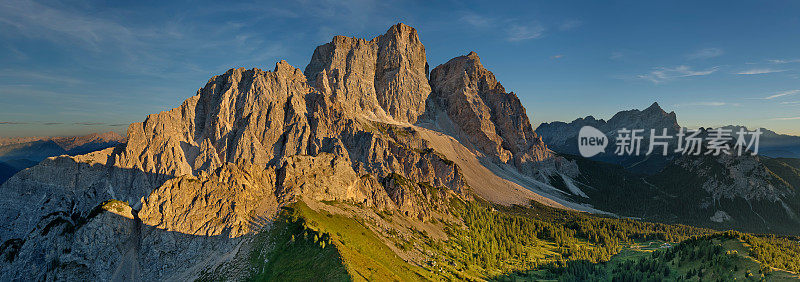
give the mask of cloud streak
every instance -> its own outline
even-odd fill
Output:
[[[498,19],[471,12],[464,12],[458,20],[474,28],[481,29],[495,29],[504,30],[506,40],[512,42],[522,41],[541,38],[547,29],[540,23],[536,21],[531,21],[525,22],[515,19]],[[563,23],[559,26],[559,30],[563,31],[575,28],[580,25],[580,21],[568,21]]]
[[[84,82],[82,80],[66,76],[37,72],[18,70],[5,69],[0,71],[0,77],[5,77],[14,79],[16,81],[23,81],[46,82],[54,83],[75,84],[80,84]]]
[[[676,107],[689,106],[708,106],[712,107],[729,106],[740,106],[740,104],[736,103],[732,104],[724,102],[717,102],[711,101],[713,102],[694,102],[679,104],[675,104]]]
[[[574,29],[579,27],[583,25],[583,22],[579,20],[568,20],[559,25],[559,30],[562,31],[566,31]]]
[[[716,57],[718,57],[724,54],[724,50],[717,48],[704,48],[706,49],[701,49],[695,52],[688,55],[686,56],[690,59],[708,59]]]
[[[771,63],[776,64],[781,64],[796,63],[800,63],[800,59],[773,59],[771,60],[767,60]]]
[[[513,42],[533,39],[537,39],[543,36],[545,29],[543,26],[535,22],[527,25],[512,24],[507,31],[507,40]]]
[[[784,72],[788,70],[779,70],[768,68],[756,68],[758,69],[753,69],[745,70],[737,73],[735,74],[742,75],[753,75],[766,74]]]
[[[487,17],[470,12],[466,12],[461,16],[460,20],[463,22],[478,28],[485,28],[489,27],[493,25],[493,20]]]
[[[656,68],[652,71],[646,74],[638,75],[637,78],[653,82],[653,83],[658,84],[662,83],[679,78],[682,78],[698,76],[704,76],[709,75],[717,71],[719,67],[714,67],[704,70],[695,70],[691,67],[683,65],[671,68],[661,67]]]
[[[800,93],[800,90],[796,90],[798,89],[794,90],[783,91],[776,94],[765,97],[762,99],[769,100],[781,97],[793,95],[799,93]]]
[[[773,120],[781,121],[796,120],[800,120],[800,116],[796,117],[782,117],[770,119]]]

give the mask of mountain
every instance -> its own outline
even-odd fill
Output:
[[[761,155],[776,158],[800,158],[800,136],[796,136],[783,134],[779,134],[766,128],[759,128],[762,133],[759,140],[759,155]],[[728,125],[722,128],[729,129],[733,132],[737,132],[741,129],[748,131],[753,131],[743,126]]]
[[[304,72],[281,60],[272,71],[237,68],[211,78],[206,85],[177,108],[148,116],[143,122],[130,124],[125,144],[83,155],[51,158],[10,178],[0,189],[10,196],[0,200],[3,227],[0,236],[4,242],[26,242],[14,254],[14,261],[3,266],[4,279],[17,278],[58,259],[59,266],[36,277],[68,277],[84,279],[111,279],[134,275],[152,279],[198,274],[184,271],[185,261],[219,257],[262,227],[263,221],[274,217],[281,208],[295,201],[343,201],[426,221],[442,217],[450,200],[478,197],[505,204],[527,204],[532,200],[556,207],[591,209],[537,193],[516,182],[524,179],[547,189],[548,174],[568,173],[569,162],[551,155],[535,134],[516,95],[505,92],[490,72],[485,70],[474,53],[455,59],[433,71],[430,85],[423,46],[413,28],[399,23],[371,41],[340,36],[317,48]],[[452,116],[448,129],[459,130],[472,145],[465,147],[456,138],[412,123],[439,124],[426,118]],[[451,109],[467,99],[479,105],[471,115],[459,116]],[[514,182],[500,176],[486,166],[519,174]],[[105,209],[120,216],[97,216],[97,212]],[[462,80],[456,76],[466,69],[471,75]],[[217,262],[207,261],[196,267],[211,267]],[[186,244],[201,244],[202,249],[186,248]],[[106,246],[124,246],[110,253]],[[109,258],[118,256],[125,258],[119,263]],[[162,261],[159,268],[147,267]]]
[[[632,110],[620,111],[607,121],[589,116],[577,119],[569,123],[557,121],[549,123],[543,123],[537,127],[536,133],[542,136],[544,143],[554,151],[566,154],[578,155],[577,137],[580,130],[583,126],[592,126],[604,133],[610,138],[610,144],[614,144],[618,130],[625,128],[630,129],[644,129],[642,144],[642,155],[646,152],[649,142],[650,129],[655,129],[657,134],[661,136],[661,130],[666,129],[669,135],[674,136],[681,128],[677,121],[677,115],[673,112],[667,113],[656,102],[644,110]],[[765,128],[760,128],[762,133],[759,139],[759,155],[770,157],[800,158],[800,137],[796,136],[780,134]],[[605,153],[591,159],[623,165],[630,170],[640,173],[652,173],[663,167],[666,163],[662,160],[655,162],[651,159],[642,157],[636,158],[614,155],[614,146],[607,146]],[[753,131],[743,126],[730,125],[721,127],[733,131],[733,136],[741,129]],[[670,146],[675,147],[674,139]],[[655,164],[650,166],[642,164]]]
[[[79,155],[119,145],[124,142],[124,138],[113,132],[95,133],[83,136],[61,137],[30,137],[0,138],[0,179],[0,185],[17,172],[34,165],[46,158],[55,156],[66,155]]]
[[[573,184],[587,197],[574,196],[572,200],[586,203],[603,210],[612,211],[619,215],[671,223],[689,224],[719,229],[733,229],[765,233],[800,234],[798,212],[800,208],[800,183],[794,181],[796,173],[784,159],[774,159],[767,156],[752,156],[748,154],[741,156],[693,156],[670,152],[667,156],[655,155],[634,157],[614,155],[614,141],[618,129],[656,129],[667,128],[668,134],[673,136],[680,129],[674,112],[666,113],[655,103],[646,109],[622,111],[614,115],[608,122],[591,117],[581,118],[570,123],[556,122],[541,125],[536,129],[546,144],[561,154],[577,155],[577,138],[580,128],[587,125],[595,127],[610,137],[610,141],[605,153],[587,160],[579,157],[575,157],[581,175],[574,177],[574,182],[555,185],[564,191],[574,191]],[[791,137],[779,135],[763,128],[759,152],[782,146],[791,147]],[[707,138],[709,134],[707,129],[701,129],[698,136]],[[646,136],[642,143],[643,150],[647,150],[648,142]],[[635,207],[623,203],[632,200],[638,203]],[[725,128],[735,131],[743,127],[729,126]],[[675,138],[669,148],[676,148]]]
[[[505,90],[474,52],[453,59],[429,71],[424,48],[415,29],[399,23],[371,40],[337,36],[329,43],[317,47],[304,71],[280,60],[272,70],[235,68],[214,77],[176,108],[147,116],[143,121],[129,125],[124,144],[81,155],[50,157],[10,178],[0,188],[5,196],[0,199],[0,280],[465,280],[490,279],[506,272],[558,264],[568,260],[605,261],[633,240],[659,238],[673,242],[712,233],[702,228],[617,219],[594,206],[586,184],[568,184],[588,176],[579,166],[586,160],[555,154],[532,128],[518,96]],[[79,142],[66,142],[80,149]],[[608,216],[589,215],[582,210]]]
[[[667,129],[667,134],[674,136],[680,129],[675,112],[666,113],[656,102],[644,110],[633,109],[619,112],[607,121],[589,116],[585,118],[579,118],[570,123],[559,122],[543,123],[537,127],[536,132],[542,136],[544,143],[555,151],[560,153],[578,155],[578,133],[583,126],[591,126],[603,132],[610,139],[604,153],[596,156],[591,159],[622,165],[627,169],[637,173],[650,174],[663,168],[673,156],[666,156],[656,153],[646,156],[649,147],[650,129],[655,130],[657,136],[663,135],[663,130]],[[622,156],[615,154],[616,138],[620,129],[643,129],[641,145],[639,156],[626,154]],[[674,138],[670,143],[670,147],[675,148]]]
[[[311,83],[351,113],[359,113],[372,119],[414,123],[425,110],[425,101],[431,90],[428,84],[428,65],[426,59],[425,48],[420,41],[416,30],[406,25],[394,25],[383,35],[376,37],[369,41],[363,39],[340,36],[335,36],[331,42],[317,47],[304,71],[305,75]]]
[[[94,133],[82,136],[56,137],[49,139],[57,144],[69,154],[72,155],[80,155],[118,145],[125,142],[125,138],[112,131],[102,133]]]
[[[507,93],[491,72],[483,67],[476,52],[470,52],[469,55],[457,57],[431,71],[431,85],[434,91],[430,98],[431,115],[438,128],[453,136],[469,147],[475,148],[495,161],[513,166],[524,172],[533,173],[538,169],[534,166],[554,157],[532,128],[525,110],[517,96],[513,92]]]

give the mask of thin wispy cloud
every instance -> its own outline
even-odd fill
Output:
[[[772,59],[767,61],[771,62],[769,63],[777,64],[781,64],[796,63],[800,63],[800,59]]]
[[[66,123],[60,122],[29,122],[7,121],[0,121],[0,125],[41,125],[50,126],[59,125],[63,125]],[[100,126],[104,125],[113,126],[126,126],[130,124],[107,124],[103,122],[75,122],[74,125],[91,126]]]
[[[742,75],[753,75],[766,74],[784,72],[788,70],[773,69],[769,68],[757,68],[755,69],[751,69],[738,72],[735,74]]]
[[[541,38],[546,30],[543,25],[535,21],[530,22],[526,24],[521,24],[518,20],[512,19],[506,19],[502,20],[493,18],[470,12],[464,12],[459,20],[473,28],[484,29],[494,28],[495,29],[504,29],[506,40],[513,42]]]
[[[0,78],[11,78],[17,81],[34,81],[38,83],[45,82],[58,83],[75,84],[79,84],[84,82],[79,79],[67,76],[60,75],[54,74],[50,74],[42,72],[36,72],[30,71],[5,69],[0,71]]]
[[[559,31],[566,31],[575,29],[583,25],[582,21],[574,19],[566,20],[560,23],[550,22],[547,27],[539,21],[527,19],[511,18],[503,18],[493,17],[469,11],[460,12],[460,15],[457,20],[473,28],[487,30],[492,28],[492,32],[499,30],[503,31],[506,40],[512,42],[522,41],[541,38],[549,28]]]
[[[796,117],[782,117],[770,119],[773,120],[783,121],[792,120],[800,120],[800,116]]]
[[[800,93],[800,90],[796,89],[797,90],[792,90],[784,91],[762,98],[768,100],[769,100],[781,97],[793,95],[799,93]]]
[[[15,55],[14,58],[16,58],[18,60],[28,60],[29,58],[29,56],[22,51],[15,47],[11,45],[7,45],[6,48],[9,51]]]
[[[702,70],[695,70],[691,67],[683,65],[671,68],[661,67],[656,68],[652,71],[646,74],[638,75],[637,78],[645,80],[650,81],[657,84],[662,83],[679,78],[693,77],[698,76],[704,76],[709,75],[717,71],[720,67],[713,67],[708,69]]]
[[[536,39],[542,37],[545,29],[541,24],[534,22],[526,25],[513,24],[508,28],[507,33],[507,40],[512,42],[525,40]]]
[[[724,50],[717,48],[704,48],[706,49],[701,49],[687,55],[688,60],[689,59],[708,59],[721,56],[724,54]]]
[[[10,27],[9,32],[13,30],[20,36],[43,39],[55,42],[68,41],[80,44],[91,49],[99,49],[98,45],[105,41],[115,40],[128,42],[133,33],[127,28],[112,21],[105,20],[95,17],[83,17],[73,11],[62,10],[39,4],[33,1],[14,0],[0,2],[0,23]]]
[[[461,21],[470,25],[474,27],[482,28],[486,28],[492,26],[494,21],[487,17],[477,14],[470,12],[466,12],[461,16],[460,21]]]
[[[130,19],[118,15],[126,12],[112,9],[94,14],[65,5],[22,0],[0,1],[0,35],[9,38],[25,38],[45,41],[59,47],[59,51],[73,56],[76,61],[83,59],[84,66],[99,69],[123,69],[127,73],[137,73],[151,75],[169,74],[176,75],[175,68],[187,72],[206,72],[207,68],[200,68],[191,60],[191,56],[211,53],[224,52],[227,56],[250,59],[249,63],[263,63],[285,53],[280,40],[266,40],[260,32],[246,32],[250,25],[234,21],[219,23],[197,22],[184,15],[176,15],[164,21],[150,24],[142,24]],[[234,13],[259,12],[279,17],[291,17],[279,11],[237,7]],[[203,9],[220,10],[209,7],[198,7],[191,12],[193,18],[202,18],[207,12]],[[337,7],[337,12],[349,10]],[[173,56],[174,52],[182,53],[182,56]],[[312,9],[304,9],[310,13]]]
[[[583,23],[582,21],[572,19],[574,20],[568,20],[559,25],[559,30],[562,31],[566,31],[574,29],[579,27],[584,24]]]
[[[737,103],[733,103],[719,102],[712,101],[710,102],[693,102],[678,104],[673,105],[677,107],[690,106],[707,106],[711,107],[730,106],[741,106],[741,105]]]
[[[784,101],[786,102],[781,102],[781,104],[788,105],[800,105],[800,101]]]

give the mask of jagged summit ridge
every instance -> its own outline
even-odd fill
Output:
[[[110,245],[121,245],[130,235],[148,249],[138,251],[140,265],[166,260],[171,263],[143,269],[144,280],[167,279],[182,269],[185,261],[221,255],[208,249],[187,251],[180,242],[213,248],[217,244],[235,245],[239,239],[261,227],[253,221],[270,218],[281,207],[300,198],[316,201],[346,201],[374,209],[395,211],[412,218],[428,220],[453,198],[470,199],[476,187],[502,204],[527,204],[531,199],[562,207],[557,201],[535,193],[483,166],[488,159],[538,179],[527,183],[543,183],[569,163],[554,157],[533,130],[517,95],[507,92],[491,73],[483,67],[476,53],[461,56],[435,69],[429,82],[424,47],[414,29],[399,23],[371,41],[340,36],[317,48],[304,72],[280,60],[273,70],[235,68],[209,79],[205,86],[175,109],[149,115],[144,121],[130,124],[125,144],[82,156],[52,158],[11,178],[1,187],[8,197],[0,198],[0,241],[23,238],[27,242],[13,264],[0,264],[0,281],[23,277],[47,261],[59,259],[64,265],[81,262],[91,271],[67,275],[56,270],[39,274],[40,280],[62,274],[77,280],[109,280],[107,257],[86,256]],[[55,243],[42,229],[55,223],[74,227],[88,220],[88,226],[104,225],[88,219],[97,206],[111,199],[130,203],[131,215],[150,231],[139,234],[138,229],[83,229]],[[426,118],[442,116],[453,123],[453,131],[435,132],[417,125]],[[98,236],[104,243],[96,246],[71,236]],[[60,256],[64,249],[85,250],[83,254]],[[472,172],[470,184],[462,172],[462,164]],[[470,150],[456,140],[466,140],[474,150]],[[41,259],[42,250],[54,250]]]
[[[552,157],[542,140],[533,130],[525,110],[516,94],[509,92],[497,81],[493,73],[484,68],[477,53],[471,52],[467,55],[457,57],[433,69],[430,74],[433,93],[430,100],[437,105],[434,107],[444,112],[458,127],[453,134],[462,136],[484,153],[503,163],[511,163],[520,168],[528,164],[542,161]]]
[[[402,122],[413,123],[425,112],[425,101],[430,92],[430,88],[427,82],[428,65],[426,59],[425,48],[421,42],[415,29],[399,22],[390,28],[385,34],[369,40],[339,36],[335,36],[331,42],[316,48],[309,63],[304,72],[308,79],[321,87],[322,91],[341,103],[349,110],[366,114],[374,118]]]

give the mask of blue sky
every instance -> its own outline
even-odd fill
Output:
[[[588,115],[607,119],[620,110],[646,107],[656,101],[667,111],[675,111],[682,126],[694,127],[734,124],[763,127],[800,136],[800,1],[550,1],[546,2],[378,1],[298,1],[222,3],[218,1],[102,1],[74,2],[1,0],[0,13],[0,136],[71,135],[110,130],[123,132],[129,123],[143,120],[147,115],[175,107],[202,87],[210,77],[234,67],[272,69],[281,58],[302,69],[307,64],[315,47],[338,35],[371,38],[385,32],[394,23],[403,22],[418,29],[432,67],[474,50],[507,89],[518,94],[535,126],[542,122],[571,120]]]

